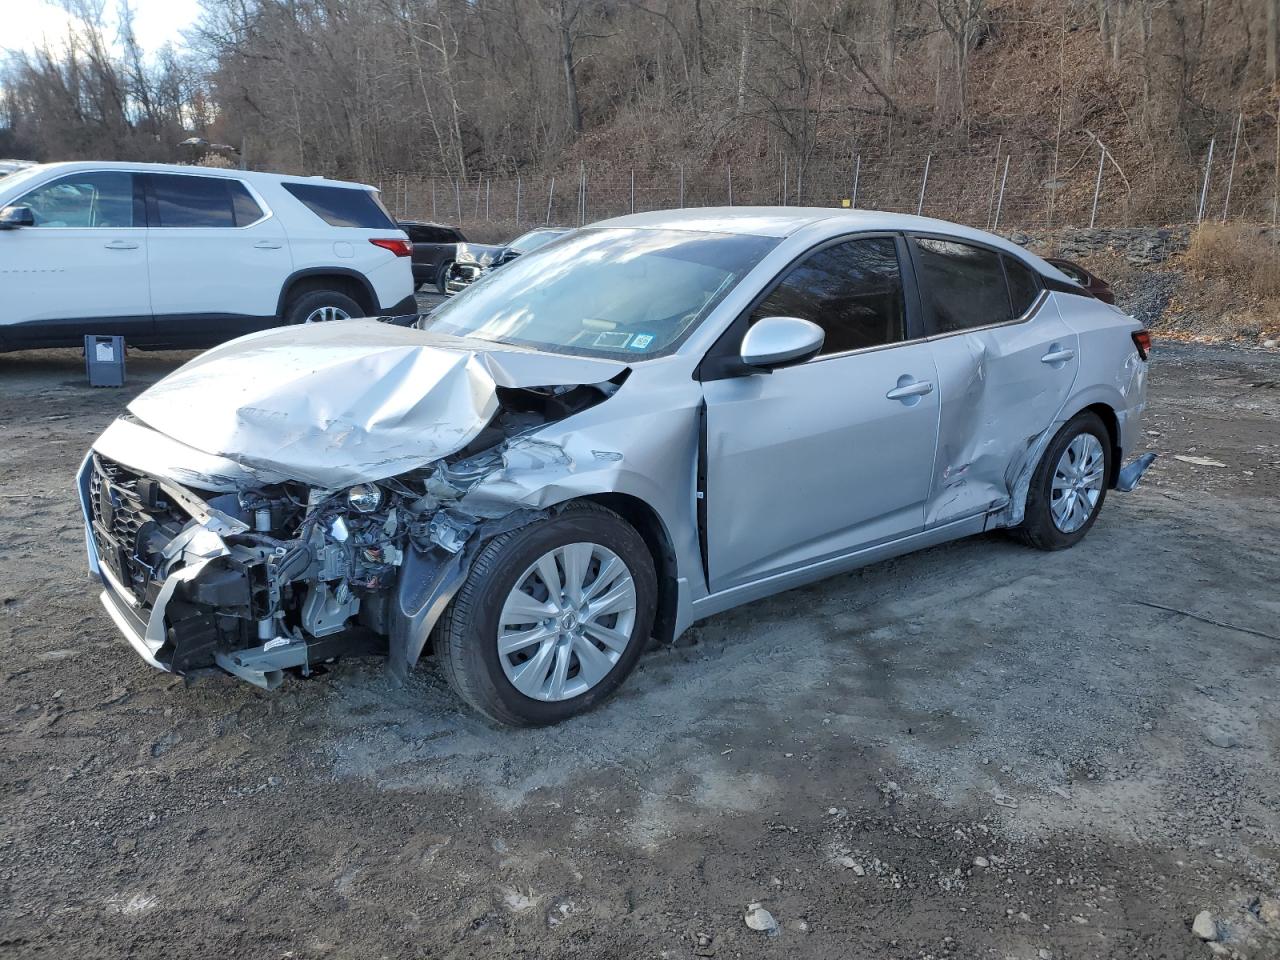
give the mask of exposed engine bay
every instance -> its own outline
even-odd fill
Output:
[[[82,478],[93,547],[105,579],[132,609],[108,610],[122,627],[140,637],[147,649],[139,651],[156,665],[185,675],[216,666],[268,689],[280,684],[283,670],[297,667],[305,674],[321,661],[349,653],[387,653],[412,645],[417,648],[392,660],[401,666],[415,657],[454,584],[467,572],[465,560],[494,535],[545,516],[550,509],[528,509],[482,490],[513,470],[570,465],[563,449],[530,436],[541,427],[603,402],[626,380],[626,370],[613,380],[593,385],[497,389],[498,411],[463,449],[427,465],[389,478],[331,490],[296,481],[241,485],[235,490],[208,490],[142,474],[97,452],[91,454]]]

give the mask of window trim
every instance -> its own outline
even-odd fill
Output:
[[[30,229],[65,230],[146,230],[149,225],[147,211],[143,192],[142,175],[138,171],[107,168],[96,168],[61,173],[31,187],[5,205],[10,206],[24,206],[23,201],[33,193],[72,178],[79,177],[118,173],[131,177],[131,187],[134,225],[126,227],[98,227],[100,226],[42,228],[37,226]]]
[[[246,179],[234,176],[225,177],[190,171],[147,171],[134,174],[142,183],[145,195],[146,220],[149,227],[159,230],[245,230],[258,225],[274,217],[274,212],[260,192]],[[195,177],[209,180],[234,181],[245,187],[262,212],[262,216],[248,224],[227,227],[203,226],[165,227],[159,222],[158,201],[155,196],[152,179],[157,176],[172,176]]]
[[[747,366],[740,361],[738,351],[750,318],[757,308],[783,281],[795,268],[811,257],[830,247],[854,240],[889,238],[894,240],[903,292],[904,308],[904,340],[813,357],[795,367],[802,368],[811,364],[877,352],[927,341],[923,327],[922,303],[917,286],[914,262],[910,258],[905,236],[902,231],[869,229],[856,231],[825,239],[802,251],[780,269],[769,281],[729,323],[696,366],[693,375],[695,380],[707,382],[769,372]]]
[[[937,240],[975,247],[996,254],[999,259],[1001,275],[1012,314],[1012,295],[1004,263],[1004,257],[1015,259],[1035,277],[1039,290],[1037,296],[1025,312],[1008,320],[948,332],[929,333],[926,328],[925,300],[923,290],[919,290],[920,318],[925,340],[933,341],[970,333],[986,331],[1031,322],[1048,298],[1048,290],[1040,273],[1016,255],[992,244],[953,235],[930,231],[910,231],[905,236],[911,254],[914,277],[918,279],[922,272],[919,262],[920,252],[915,242],[917,238]]]

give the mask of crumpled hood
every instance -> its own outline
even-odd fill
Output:
[[[328,489],[385,478],[429,463],[467,446],[498,410],[497,386],[514,388],[603,383],[627,368],[615,361],[568,357],[509,348],[467,349],[424,331],[367,320],[355,320],[275,329],[235,340],[200,355],[137,397],[128,408],[144,424],[192,448],[268,474],[281,475]]]

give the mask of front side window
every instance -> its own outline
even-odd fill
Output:
[[[328,225],[338,227],[352,227],[370,229],[397,229],[396,225],[370,190],[358,187],[341,187],[304,183],[283,183],[282,187]]]
[[[248,225],[261,218],[264,213],[240,181],[222,178],[183,175],[153,174],[149,177],[158,222],[154,226],[169,228],[229,228]]]
[[[921,237],[915,239],[920,269],[919,282],[924,302],[926,331],[933,335],[949,333],[1011,321],[1013,315],[999,254],[988,249],[954,241]]]
[[[118,171],[104,171],[72,174],[36,188],[11,204],[17,206],[28,206],[32,211],[36,227],[55,228],[112,228],[144,226],[141,222],[135,223],[134,183],[132,174]]]
[[[895,242],[890,236],[845,241],[819,250],[791,269],[785,278],[753,311],[750,322],[769,316],[797,317],[808,320],[823,328],[825,337],[819,357],[903,341],[905,337],[905,313],[902,283]]]
[[[775,245],[777,238],[676,230],[611,228],[579,230],[488,273],[421,321],[423,329],[454,336],[525,346],[557,353],[637,359],[660,355],[674,349]]]

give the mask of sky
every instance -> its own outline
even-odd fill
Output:
[[[0,24],[4,24],[0,36],[0,50],[31,50],[39,46],[45,36],[54,43],[66,33],[71,20],[55,0],[0,0]],[[144,51],[153,54],[167,42],[181,43],[181,31],[193,25],[200,11],[199,0],[130,0],[134,13],[135,32]],[[114,21],[117,0],[107,0],[105,5],[110,23]]]

